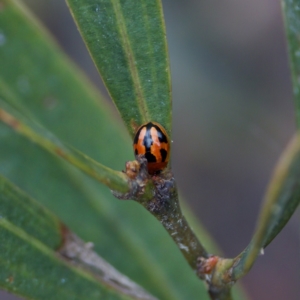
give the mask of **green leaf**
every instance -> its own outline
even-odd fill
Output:
[[[268,246],[275,237],[279,234],[291,217],[299,205],[300,201],[300,137],[298,133],[284,152],[278,162],[266,193],[255,233],[251,241],[245,250],[234,259],[227,259],[228,266],[223,273],[220,271],[220,279],[229,269],[232,274],[232,280],[236,280],[245,275],[251,269],[259,254],[264,252],[264,248]],[[296,108],[296,117],[299,131],[300,125],[300,46],[299,40],[300,32],[300,4],[299,0],[282,0],[282,7],[285,24],[287,42],[289,53],[291,71]]]
[[[56,250],[62,243],[62,225],[58,219],[52,214],[30,198],[20,190],[5,179],[4,177],[0,176],[0,209],[1,219],[4,218],[27,233],[29,235],[40,241],[48,247]]]
[[[295,99],[298,130],[300,127],[300,80],[299,82],[300,74],[300,45],[299,41],[300,29],[300,5],[299,0],[282,0],[282,7],[285,24],[290,63],[291,71],[292,75],[293,89]]]
[[[0,210],[1,214],[0,223],[0,238],[1,242],[0,255],[0,286],[7,290],[30,299],[66,299],[80,300],[87,299],[133,299],[121,292],[121,288],[100,280],[96,280],[94,276],[81,268],[76,268],[62,259],[54,250],[62,246],[63,242],[62,229],[62,225],[56,217],[10,183],[0,175]]]
[[[65,162],[54,157],[1,123],[0,128],[1,143],[0,152],[0,172],[9,178],[36,199],[52,210],[68,227],[86,241],[92,241],[98,253],[123,273],[130,277],[160,299],[196,299],[208,299],[205,287],[191,270],[171,239],[160,224],[145,210],[136,203],[129,201],[124,202],[116,200],[105,186],[100,185]],[[3,0],[0,12],[0,26],[4,41],[0,48],[0,77],[16,100],[25,113],[36,120],[52,132],[61,140],[73,146],[94,159],[112,168],[121,170],[124,166],[125,161],[133,158],[131,143],[126,133],[109,107],[86,79],[53,42],[48,34],[34,18],[17,1]],[[205,245],[208,239],[201,229],[197,231]]]
[[[73,148],[63,143],[45,129],[38,124],[21,114],[8,103],[17,103],[17,99],[11,97],[11,94],[0,79],[0,121],[1,121],[25,137],[38,145],[47,151],[64,159],[76,167],[105,185],[111,189],[124,193],[129,191],[129,184],[126,175],[122,172],[115,171],[95,161]]]
[[[159,0],[150,1],[146,0],[137,1],[131,0],[126,1],[112,0],[67,0],[76,23],[107,88],[123,119],[131,135],[135,133],[136,127],[147,121],[155,121],[163,125],[170,135],[171,129],[171,93],[170,74],[167,50],[166,37],[161,4]]]
[[[239,260],[238,261],[233,270],[233,279],[237,279],[247,273],[251,268],[260,252],[263,252],[265,247],[275,238],[284,227],[299,205],[300,201],[300,138],[298,134],[294,139],[286,150],[282,155],[278,163],[266,194],[261,212],[259,218],[255,234],[249,245],[235,260]]]
[[[0,237],[1,241],[0,260],[0,283],[2,287],[9,291],[27,298],[40,300],[41,299],[66,299],[78,300],[89,299],[132,299],[130,297],[118,294],[110,288],[100,284],[90,275],[69,265],[60,260],[55,253],[41,243],[7,221],[0,219]]]
[[[231,270],[233,281],[245,275],[251,269],[259,254],[264,252],[264,248],[275,238],[284,227],[299,205],[300,201],[300,138],[298,133],[282,155],[275,169],[274,175],[271,179],[263,204],[258,221],[254,236],[246,249],[238,256],[234,259],[228,261],[228,265]],[[299,40],[300,28],[300,2],[297,0],[282,0],[283,15],[284,15],[292,76],[294,93],[296,105],[296,110],[298,129],[300,124],[300,46]]]

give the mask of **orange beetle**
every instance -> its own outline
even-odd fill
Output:
[[[144,124],[138,128],[135,136],[133,146],[135,154],[136,155],[144,154],[148,162],[148,172],[152,175],[164,169],[167,165],[169,160],[170,152],[170,145],[168,136],[165,129],[159,124],[155,122],[149,122]]]

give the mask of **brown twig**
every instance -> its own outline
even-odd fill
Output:
[[[90,271],[95,277],[104,283],[120,291],[124,294],[128,295],[135,299],[142,300],[157,300],[156,298],[149,294],[142,288],[134,282],[124,275],[119,272],[102,258],[95,252],[93,250],[93,243],[86,243],[73,233],[64,227],[63,233],[64,239],[63,244],[57,252],[70,262]]]
[[[175,180],[171,172],[167,170],[159,174],[149,176],[147,169],[147,160],[142,156],[136,156],[137,161],[127,162],[125,172],[131,180],[131,186],[133,187],[129,193],[123,194],[112,191],[117,198],[127,200],[132,199],[143,205],[163,225],[180,250],[191,267],[195,272],[199,278],[206,281],[208,285],[208,289],[211,299],[216,300],[231,300],[230,285],[226,283],[218,285],[213,281],[216,263],[220,265],[221,258],[209,255],[187,222],[182,212],[180,207],[178,194]]]

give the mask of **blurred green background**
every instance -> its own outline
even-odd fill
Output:
[[[269,0],[236,1],[196,0],[163,0],[170,56],[173,87],[173,148],[172,159],[173,171],[182,193],[189,202],[195,213],[224,251],[225,256],[235,256],[247,245],[253,232],[262,198],[278,157],[295,131],[295,122],[291,83],[281,10],[279,1]],[[299,210],[285,228],[266,250],[265,255],[260,257],[250,272],[242,281],[251,299],[300,300],[299,272],[300,268]],[[52,33],[60,45],[70,56],[89,76],[96,86],[104,90],[101,80],[86,50],[63,0],[24,0]],[[18,298],[0,292],[0,299],[9,300]]]

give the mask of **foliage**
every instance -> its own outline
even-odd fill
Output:
[[[85,261],[79,261],[63,252],[69,241],[66,237],[65,225],[86,241],[92,241],[96,252],[159,299],[207,299],[207,293],[199,278],[208,282],[210,299],[231,299],[231,286],[250,270],[260,252],[271,242],[285,225],[299,204],[299,159],[300,143],[297,135],[279,161],[267,192],[254,236],[246,249],[233,259],[210,256],[203,246],[213,244],[198,224],[194,234],[181,212],[176,185],[168,170],[157,176],[149,176],[143,167],[143,161],[139,157],[140,171],[134,179],[119,171],[127,160],[133,157],[129,139],[122,126],[113,118],[113,113],[101,96],[61,51],[31,14],[17,0],[1,0],[0,5],[0,130],[1,140],[0,157],[1,187],[0,208],[0,237],[2,241],[0,287],[31,299],[52,299],[57,296],[64,299],[95,299],[101,297],[107,299],[155,299],[135,285],[131,294],[122,288],[123,275],[116,275],[120,282],[114,285]],[[150,120],[161,123],[171,135],[171,83],[161,1],[67,0],[70,10],[94,61],[131,137],[139,125]],[[285,1],[284,8],[289,41],[296,100],[299,94],[297,37],[300,30],[295,1]],[[138,203],[117,201],[106,187],[121,199],[133,199]],[[217,249],[214,245],[208,250],[214,254]],[[17,185],[27,192],[31,197],[19,190]],[[156,222],[148,210],[161,222]],[[184,256],[192,268],[187,266]],[[163,206],[157,205],[159,199]],[[245,297],[239,294],[238,299]]]

